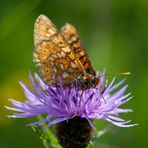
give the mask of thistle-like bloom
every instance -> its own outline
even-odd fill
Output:
[[[55,124],[72,119],[72,118],[77,117],[87,119],[88,123],[93,127],[92,120],[97,119],[102,119],[111,123],[117,126],[124,127],[130,127],[136,125],[134,124],[131,125],[127,124],[131,121],[126,121],[118,117],[120,113],[125,113],[133,111],[129,109],[122,109],[119,107],[127,102],[131,99],[130,94],[124,94],[126,89],[127,89],[127,85],[122,87],[121,89],[115,92],[116,89],[123,84],[124,80],[114,85],[115,77],[108,86],[107,82],[104,77],[100,77],[100,85],[95,88],[89,88],[85,90],[79,90],[76,86],[72,85],[67,87],[63,87],[61,82],[60,86],[50,86],[44,83],[41,79],[36,73],[34,77],[30,74],[30,81],[33,87],[33,89],[28,88],[22,81],[20,84],[24,90],[24,93],[27,100],[24,102],[17,101],[10,98],[10,102],[13,104],[14,108],[6,106],[7,109],[17,112],[9,117],[16,118],[25,118],[37,116],[44,114],[47,116],[42,120],[32,123],[29,125],[40,124],[46,122],[48,123],[46,128],[50,127],[51,125]]]

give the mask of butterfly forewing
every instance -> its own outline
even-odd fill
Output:
[[[53,84],[55,81],[57,85],[58,84],[60,83],[60,79],[62,79],[64,85],[69,84],[71,84],[82,72],[83,74],[83,68],[79,60],[73,52],[66,41],[65,40],[63,36],[57,29],[54,25],[46,16],[42,15],[40,15],[37,19],[35,23],[34,34],[34,41],[35,45],[34,56],[34,60],[37,64],[46,82],[50,83],[48,84]]]

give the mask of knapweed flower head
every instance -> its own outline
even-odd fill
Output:
[[[117,126],[124,127],[130,127],[136,124],[127,124],[131,121],[126,121],[119,117],[119,113],[125,113],[133,111],[129,109],[122,109],[119,107],[127,102],[131,99],[130,93],[124,94],[127,88],[127,84],[120,89],[117,88],[123,84],[124,80],[114,85],[115,78],[108,84],[104,76],[100,77],[100,81],[99,85],[95,88],[90,88],[83,90],[79,90],[76,86],[72,85],[67,87],[63,87],[62,80],[60,86],[50,86],[44,83],[39,76],[35,73],[33,77],[30,73],[30,81],[33,87],[32,89],[28,88],[22,81],[20,84],[24,90],[24,94],[27,99],[26,101],[22,102],[11,99],[10,100],[14,107],[10,107],[6,106],[7,109],[17,112],[8,117],[17,118],[27,118],[41,115],[46,114],[45,118],[39,121],[30,124],[30,125],[48,123],[46,128],[49,128],[51,125],[59,123],[64,121],[68,121],[74,117],[78,117],[86,119],[93,128],[92,120],[97,119],[101,119],[109,122]],[[114,90],[119,89],[116,91]]]

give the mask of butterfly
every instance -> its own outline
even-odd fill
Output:
[[[62,84],[65,86],[78,83],[77,84],[80,89],[83,89],[89,87],[95,87],[98,83],[99,85],[99,78],[96,74],[95,70],[93,68],[90,60],[85,50],[82,45],[78,34],[74,26],[70,24],[66,23],[61,29],[60,31],[59,31],[49,18],[44,15],[40,15],[36,20],[35,22],[34,31],[34,43],[35,49],[34,47],[33,57],[34,61],[39,69],[46,83],[50,85],[60,85],[60,80],[62,80]]]

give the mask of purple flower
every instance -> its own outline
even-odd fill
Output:
[[[30,73],[30,81],[33,87],[33,89],[28,88],[22,81],[20,84],[24,90],[24,94],[27,99],[25,102],[15,101],[17,100],[10,99],[10,102],[13,104],[14,108],[6,106],[7,109],[15,111],[16,113],[8,117],[15,118],[25,118],[37,116],[44,114],[47,116],[42,120],[30,124],[28,125],[41,124],[45,122],[49,122],[48,123],[46,128],[50,127],[51,125],[66,121],[75,117],[79,117],[87,119],[90,125],[93,126],[91,121],[95,119],[102,119],[111,123],[117,126],[124,127],[131,127],[137,124],[127,124],[132,121],[126,121],[123,119],[118,117],[120,113],[124,113],[131,112],[131,109],[121,109],[120,106],[127,102],[131,99],[130,93],[125,95],[125,90],[127,89],[127,85],[124,86],[119,90],[115,92],[116,89],[123,84],[124,80],[114,85],[115,77],[108,86],[107,82],[104,77],[100,77],[100,85],[95,88],[91,88],[84,90],[78,90],[78,88],[72,85],[68,87],[62,87],[62,81],[59,87],[50,86],[44,83],[39,76],[35,73],[34,78]]]

